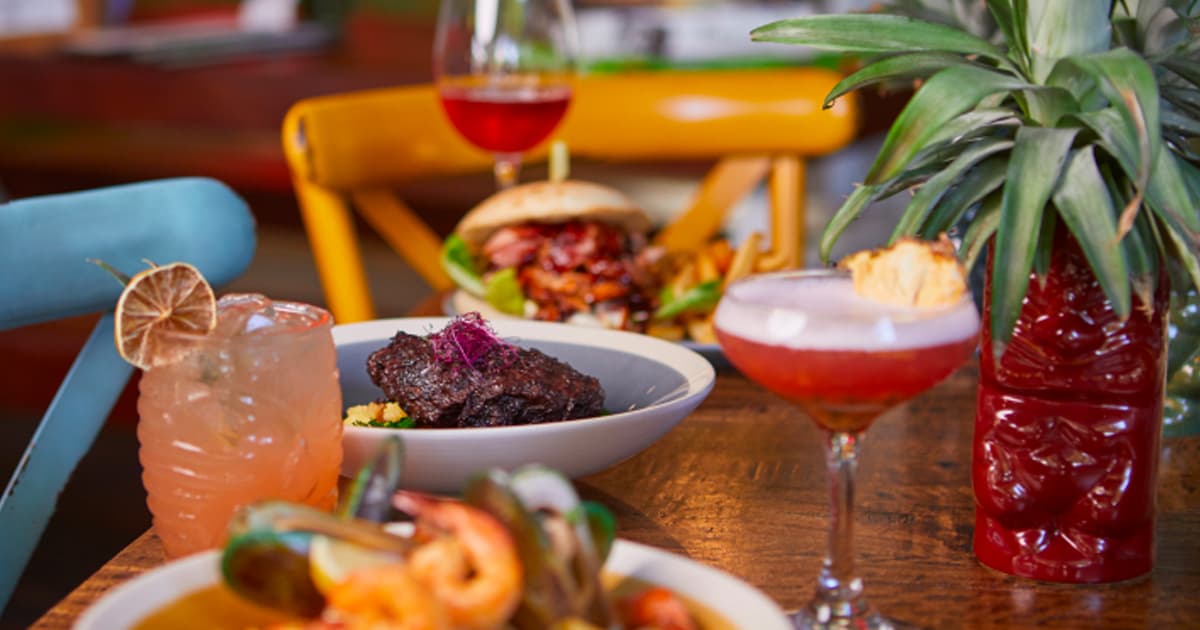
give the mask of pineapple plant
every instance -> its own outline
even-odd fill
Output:
[[[910,0],[896,3],[895,9],[927,19],[888,13],[811,16],[772,23],[754,30],[752,39],[879,56],[839,83],[827,97],[827,103],[856,89],[885,82],[921,80],[920,87],[892,127],[869,173],[830,220],[819,245],[825,259],[842,231],[873,202],[909,190],[915,191],[890,237],[934,237],[972,216],[961,236],[961,255],[968,269],[994,238],[995,274],[991,295],[991,338],[1000,345],[1010,339],[1032,272],[1044,272],[1049,260],[1048,226],[1058,217],[1076,239],[1118,315],[1128,317],[1135,293],[1149,301],[1161,264],[1166,263],[1177,287],[1200,284],[1200,212],[1200,0],[1089,0],[1081,3],[1050,0]]]
[[[832,89],[827,103],[864,86],[913,81],[918,87],[891,127],[869,172],[834,214],[820,239],[823,260],[847,226],[875,201],[906,192],[912,193],[889,238],[954,236],[967,269],[988,258],[972,469],[976,508],[974,552],[982,563],[1008,573],[1052,581],[1098,582],[1128,579],[1150,571],[1153,561],[1154,491],[1162,420],[1168,285],[1182,295],[1200,285],[1200,0],[895,0],[884,12],[812,16],[771,23],[753,31],[752,38],[872,56]]]

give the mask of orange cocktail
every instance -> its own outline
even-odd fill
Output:
[[[834,271],[807,271],[753,276],[729,286],[718,306],[713,324],[725,356],[746,376],[798,405],[825,431],[832,500],[829,547],[813,600],[792,619],[797,628],[893,628],[902,625],[884,618],[868,605],[853,566],[852,540],[854,476],[862,433],[885,411],[935,385],[962,364],[976,347],[979,317],[968,295],[951,305],[938,307],[895,306],[858,296],[849,273]]]
[[[155,530],[163,542],[167,557],[177,557],[223,544],[227,522],[238,507],[263,499],[282,499],[332,509],[337,497],[336,482],[341,460],[341,398],[329,312],[311,305],[271,301],[258,295],[228,295],[218,302],[216,328],[204,335],[188,332],[161,332],[155,353],[172,358],[145,370],[140,383],[138,436],[144,483]]]

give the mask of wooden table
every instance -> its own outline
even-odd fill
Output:
[[[1200,626],[1200,455],[1200,437],[1165,441],[1160,476],[1157,567],[1150,577],[1119,584],[1091,586],[1045,584],[1006,576],[980,566],[971,555],[973,504],[970,482],[970,448],[977,370],[967,367],[933,390],[880,420],[868,435],[860,468],[856,537],[858,565],[871,600],[882,612],[933,628],[986,627],[1178,628]],[[585,495],[609,504],[619,518],[619,535],[689,556],[747,579],[787,608],[799,607],[810,595],[826,542],[827,493],[819,432],[786,404],[735,373],[722,371],[710,398],[692,415],[645,452],[605,472],[578,481]],[[161,543],[147,532],[39,620],[35,628],[63,628],[107,589],[162,563]]]

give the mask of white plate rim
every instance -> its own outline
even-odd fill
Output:
[[[691,559],[654,547],[623,539],[616,539],[605,569],[623,575],[637,577],[644,575],[647,568],[681,575],[682,586],[669,585],[673,589],[702,603],[736,625],[742,615],[753,616],[745,621],[755,625],[739,627],[757,630],[790,630],[791,626],[783,610],[760,590],[734,575]],[[220,579],[219,560],[221,550],[209,550],[161,565],[107,591],[80,616],[72,626],[74,630],[119,630],[108,624],[102,628],[98,624],[109,619],[110,611],[124,607],[131,625],[141,621],[148,614],[186,594],[215,583]],[[177,590],[155,589],[158,583],[171,579],[181,587]],[[722,595],[714,599],[713,593]]]
[[[652,349],[652,358],[677,371],[685,380],[687,390],[675,398],[646,407],[564,422],[492,427],[446,428],[418,432],[424,441],[454,441],[466,434],[477,436],[500,433],[517,437],[523,432],[544,435],[573,430],[578,426],[597,423],[616,424],[638,421],[638,413],[650,409],[660,410],[690,404],[696,395],[707,395],[714,385],[716,373],[712,364],[700,354],[676,343],[627,331],[583,328],[569,324],[513,319],[490,321],[498,336],[506,337],[527,338],[612,350],[614,343]],[[439,330],[452,320],[451,316],[386,318],[333,326],[334,345],[350,344],[391,338],[398,330],[429,332]],[[412,430],[345,426],[344,431],[353,432],[399,431],[411,436]],[[369,401],[343,401],[343,405],[362,404]]]

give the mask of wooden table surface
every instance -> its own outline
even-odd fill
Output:
[[[1200,625],[1200,437],[1169,440],[1164,443],[1159,490],[1156,570],[1148,577],[1119,584],[1087,586],[1038,583],[997,573],[978,565],[971,553],[973,506],[969,470],[976,369],[968,366],[934,389],[881,419],[868,433],[860,465],[856,533],[858,566],[870,599],[884,613],[931,628],[988,627],[1180,628]],[[610,470],[578,481],[585,496],[604,501],[618,515],[620,536],[682,554],[740,576],[789,609],[802,605],[811,593],[826,542],[827,492],[819,432],[790,406],[732,371],[721,371],[712,393],[699,409],[649,449]],[[35,628],[63,628],[108,589],[162,563],[161,543],[150,532],[138,539],[37,622]]]

